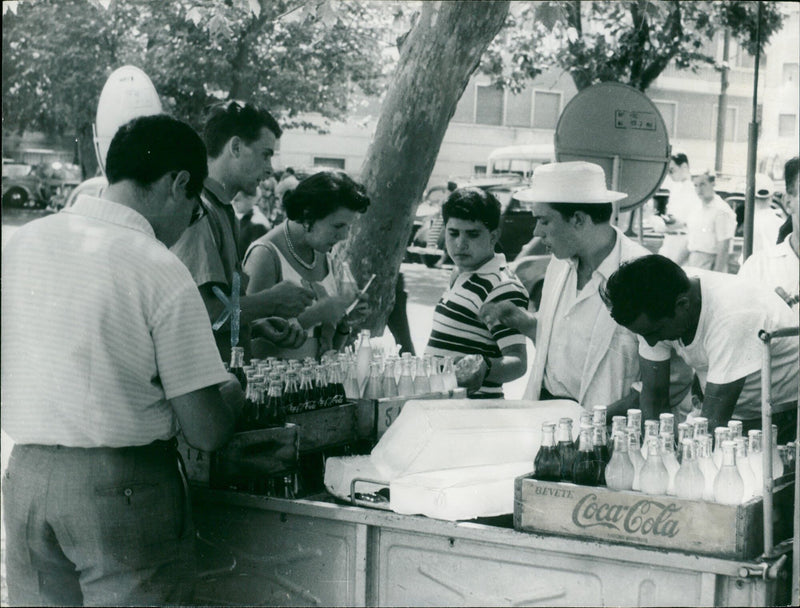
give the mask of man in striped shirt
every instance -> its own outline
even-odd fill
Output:
[[[456,189],[441,208],[445,225],[445,242],[447,251],[456,266],[448,289],[442,296],[435,309],[432,330],[425,353],[440,357],[453,356],[456,362],[459,385],[467,388],[470,398],[503,398],[502,384],[518,378],[525,373],[527,363],[525,337],[518,331],[502,324],[486,325],[478,315],[485,302],[508,301],[525,310],[528,304],[528,295],[523,285],[507,267],[504,255],[493,252],[499,236],[500,204],[492,194],[477,188]]]
[[[9,598],[12,605],[156,605],[189,603],[194,576],[194,536],[186,481],[179,470],[175,436],[180,429],[189,443],[202,450],[216,450],[231,436],[244,399],[237,380],[226,372],[217,350],[206,310],[189,271],[168,248],[199,215],[197,196],[207,172],[205,144],[189,125],[164,115],[140,117],[121,127],[110,143],[106,168],[109,184],[100,198],[82,195],[71,209],[28,223],[14,234],[3,250],[2,331],[2,427],[15,442],[2,486]]]

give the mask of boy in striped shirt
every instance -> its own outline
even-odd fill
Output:
[[[507,267],[504,255],[495,253],[494,248],[499,237],[500,204],[493,195],[477,188],[456,189],[441,208],[445,225],[445,242],[447,251],[456,265],[448,289],[442,296],[435,309],[432,330],[425,353],[436,357],[452,356],[456,362],[459,385],[466,388],[470,398],[503,398],[502,384],[518,378],[525,373],[527,364],[525,336],[516,330],[500,324],[489,327],[482,321],[479,312],[485,302],[508,301],[523,309],[528,309],[528,295],[523,285]]]

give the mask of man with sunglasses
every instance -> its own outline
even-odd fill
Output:
[[[241,344],[249,351],[249,335],[264,337],[274,343],[291,348],[301,345],[306,334],[294,318],[312,302],[313,295],[311,291],[286,281],[254,294],[246,295],[246,278],[243,274],[238,250],[239,226],[231,201],[239,193],[255,196],[259,183],[272,171],[271,160],[282,131],[274,117],[266,111],[249,104],[237,101],[230,101],[209,107],[204,130],[204,137],[207,149],[209,174],[205,181],[200,197],[205,216],[187,230],[172,249],[189,269],[198,287],[211,319],[216,320],[225,308],[213,291],[215,285],[226,294],[231,294],[235,272],[241,276],[240,302]],[[230,322],[214,333],[221,357],[229,358],[231,350]]]
[[[190,601],[194,570],[194,536],[186,481],[179,468],[175,437],[180,428],[189,443],[203,450],[215,450],[230,438],[244,398],[236,379],[226,372],[216,350],[206,310],[187,268],[169,250],[198,212],[196,197],[207,174],[205,144],[189,125],[165,115],[140,117],[119,128],[109,147],[106,170],[109,184],[100,197],[81,195],[73,207],[20,227],[3,249],[2,332],[2,427],[15,442],[2,486],[9,598],[12,605],[147,605],[184,604]]]

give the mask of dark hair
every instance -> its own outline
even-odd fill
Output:
[[[549,203],[550,206],[561,215],[564,220],[567,221],[578,212],[585,213],[591,219],[594,224],[605,223],[610,221],[613,211],[613,204],[609,202],[600,204],[592,203]]]
[[[238,136],[248,145],[259,139],[262,129],[266,128],[272,132],[276,138],[280,138],[282,131],[276,120],[270,113],[251,104],[232,100],[209,106],[204,127],[204,138],[210,158],[215,158],[220,155],[226,143],[234,136]]]
[[[471,187],[458,188],[450,194],[442,207],[442,214],[445,225],[451,217],[469,221],[476,221],[482,223],[491,231],[496,230],[499,225],[501,207],[499,202],[494,195],[479,188]]]
[[[600,295],[608,308],[613,319],[620,325],[628,326],[642,314],[646,315],[651,322],[673,316],[677,298],[690,289],[690,282],[685,272],[672,260],[660,255],[649,255],[622,264],[609,278],[605,285],[600,288]]]
[[[800,171],[800,157],[795,156],[787,161],[784,166],[785,189],[787,193],[794,194],[798,194],[795,191],[798,174]]]
[[[456,182],[452,181],[448,181],[446,187],[449,192],[455,191],[457,189],[457,185]]]
[[[715,175],[709,171],[705,171],[705,172],[696,176],[698,178],[703,178],[707,179],[710,184],[714,184],[715,182]]]
[[[689,161],[687,155],[684,153],[678,153],[671,156],[672,162],[679,166],[688,165]]]
[[[131,180],[143,187],[148,187],[167,173],[184,170],[188,171],[190,178],[185,190],[188,197],[196,196],[202,189],[203,183],[208,174],[205,144],[194,129],[186,123],[164,114],[135,118],[119,128],[112,140],[108,149],[106,165],[106,175],[111,185],[123,180]]]
[[[295,172],[293,168],[292,167],[288,167],[284,170],[284,174],[286,174],[295,175]]]
[[[283,204],[287,217],[293,221],[312,224],[316,221],[325,217],[343,207],[359,213],[364,213],[370,203],[364,186],[356,182],[345,173],[341,171],[328,170],[319,172],[300,181],[295,189],[286,193],[283,199]]]

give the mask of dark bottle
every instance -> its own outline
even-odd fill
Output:
[[[283,403],[287,414],[296,414],[301,411],[300,396],[297,375],[294,371],[287,371],[285,375],[285,383],[283,389]]]
[[[266,399],[262,409],[265,413],[264,418],[272,425],[282,425],[285,421],[286,412],[283,401],[282,388],[283,385],[280,374],[272,373],[269,379],[269,387]]]
[[[247,383],[245,391],[245,401],[239,421],[238,427],[240,431],[246,431],[256,429],[258,422],[260,401],[262,397],[261,388],[258,382],[263,381],[263,377],[253,372],[247,373]]]
[[[610,452],[608,447],[606,427],[604,423],[594,422],[592,429],[592,442],[594,455],[599,464],[599,468],[598,485],[605,485],[605,469],[610,459]]]
[[[312,371],[311,367],[303,367],[300,374],[299,397],[299,411],[310,411],[314,409],[314,402],[315,398]]]
[[[580,485],[593,486],[597,486],[599,482],[601,461],[596,458],[592,444],[592,427],[587,425],[583,425],[580,430],[579,441],[580,439],[580,447],[574,461],[572,470],[573,482]]]
[[[330,401],[330,405],[334,406],[343,404],[346,398],[343,381],[340,371],[340,366],[337,362],[333,362],[326,365],[327,379],[327,390]]]
[[[321,409],[328,406],[327,377],[324,365],[317,365],[315,369],[314,382],[315,409]]]
[[[559,456],[560,470],[560,479],[563,481],[572,481],[572,466],[577,452],[572,437],[572,418],[565,417],[559,419],[558,427],[557,446],[557,452]]]
[[[231,360],[229,368],[230,373],[234,374],[239,381],[243,390],[246,389],[247,381],[244,369],[243,370],[244,362],[244,348],[235,346],[231,348]]]
[[[541,444],[534,461],[534,478],[545,481],[560,481],[560,462],[555,443],[555,437],[556,423],[546,422],[542,424]]]

